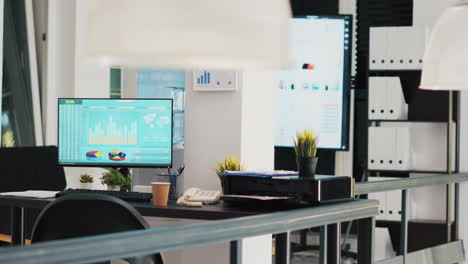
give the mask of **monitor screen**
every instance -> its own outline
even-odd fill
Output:
[[[306,129],[311,129],[318,136],[318,148],[328,149],[345,150],[349,148],[349,110],[351,43],[351,16],[313,16],[292,18],[290,22],[289,39],[291,67],[278,73],[278,85],[276,89],[276,112],[275,147],[292,147],[296,132]]]
[[[120,167],[172,167],[172,137],[173,103],[172,99],[91,99],[61,98],[58,102],[58,148],[59,164],[73,166]]]

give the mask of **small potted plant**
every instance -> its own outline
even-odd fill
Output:
[[[85,173],[80,176],[80,184],[82,189],[92,189],[94,180],[92,176],[88,174]]]
[[[102,173],[101,182],[103,184],[108,186],[108,190],[124,191],[128,191],[130,187],[131,179],[130,175],[128,174],[124,174],[120,169],[116,168],[106,168],[106,171]]]
[[[316,157],[317,149],[317,141],[314,133],[310,130],[305,130],[296,134],[296,139],[294,139],[294,149],[296,156],[296,162],[298,170],[299,177],[303,178],[314,177],[318,158]]]
[[[218,161],[217,162],[217,167],[214,169],[220,180],[222,188],[224,189],[224,178],[223,174],[227,171],[244,171],[245,169],[244,167],[239,160],[235,157],[226,157],[225,159]]]

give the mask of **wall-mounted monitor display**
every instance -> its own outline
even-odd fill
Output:
[[[318,137],[318,147],[325,149],[347,150],[349,146],[349,111],[351,52],[351,16],[343,15],[341,16],[312,16],[292,18],[290,22],[290,34],[289,38],[291,65],[289,69],[282,71],[278,74],[278,84],[276,88],[276,112],[275,147],[293,147],[293,139],[298,131],[305,129],[312,129]]]
[[[58,102],[58,159],[60,164],[70,166],[122,167],[168,167],[172,166],[173,99],[105,99],[61,98]]]

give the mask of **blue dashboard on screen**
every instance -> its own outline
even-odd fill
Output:
[[[79,166],[95,166],[104,167],[108,166],[121,167],[168,167],[172,165],[172,112],[173,103],[172,99],[90,99],[60,98],[58,104],[59,108],[58,137],[59,161],[62,165]]]

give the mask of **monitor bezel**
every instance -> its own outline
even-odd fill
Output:
[[[174,98],[74,98],[64,97],[57,99],[57,149],[58,147],[57,156],[57,160],[59,164],[64,167],[90,167],[113,168],[118,168],[122,167],[133,168],[172,168],[174,163],[173,158],[174,147],[173,146],[174,124]],[[168,165],[164,164],[150,164],[146,165],[127,163],[112,164],[100,163],[77,163],[61,162],[59,158],[60,142],[59,140],[60,136],[60,100],[133,100],[133,101],[137,100],[141,101],[145,100],[156,101],[171,101],[171,163]]]
[[[350,126],[351,110],[350,106],[351,90],[351,80],[352,56],[353,52],[352,47],[352,40],[353,24],[352,15],[344,14],[340,14],[338,15],[313,15],[295,16],[290,19],[341,19],[344,21],[348,21],[348,24],[345,23],[345,29],[347,26],[349,34],[347,45],[343,47],[344,50],[347,46],[348,53],[345,49],[344,56],[343,83],[343,109],[342,107],[343,115],[342,124],[341,147],[335,148],[319,147],[319,149],[327,150],[344,151],[350,151]],[[292,148],[293,146],[276,145],[275,143],[274,148]]]

